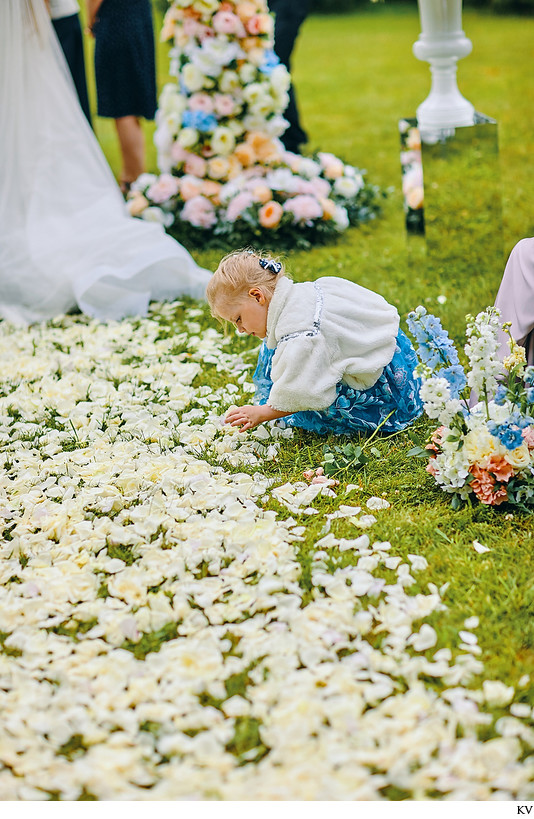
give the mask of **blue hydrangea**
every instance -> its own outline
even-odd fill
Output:
[[[524,381],[525,385],[530,386],[534,386],[534,366],[527,366],[524,373]]]
[[[534,404],[534,387],[528,387],[526,390],[526,398],[528,403],[530,404]]]
[[[192,111],[186,110],[182,117],[182,123],[183,127],[192,127],[203,133],[212,132],[217,126],[217,118],[212,114],[208,114],[202,111]]]
[[[263,62],[260,66],[259,69],[263,74],[270,75],[273,70],[276,66],[280,64],[280,60],[276,54],[273,50],[268,50],[264,52],[264,58]]]

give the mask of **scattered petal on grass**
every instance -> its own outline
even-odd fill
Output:
[[[483,693],[486,701],[489,705],[496,706],[501,706],[509,704],[512,700],[514,696],[514,688],[511,686],[507,686],[500,681],[494,680],[484,680],[482,686]]]
[[[464,621],[464,624],[467,629],[474,629],[478,627],[480,622],[478,617],[476,616],[471,616]]]
[[[373,496],[367,500],[366,505],[369,509],[373,510],[382,510],[390,507],[390,503],[384,498]]]
[[[447,302],[447,298],[445,295],[441,294],[439,295],[438,295],[436,299],[438,303],[442,305],[446,303]]]
[[[371,527],[377,520],[375,516],[370,514],[368,515],[363,515],[359,518],[351,518],[351,522],[356,526],[363,529]]]
[[[475,539],[472,544],[476,552],[480,554],[485,553],[491,551],[490,549]]]

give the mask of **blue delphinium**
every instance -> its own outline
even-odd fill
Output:
[[[534,387],[529,387],[525,390],[527,402],[530,404],[534,404]]]
[[[524,382],[526,386],[534,386],[534,366],[527,366],[524,373]]]
[[[502,406],[505,402],[508,390],[506,386],[499,384],[496,390],[494,397],[494,401],[497,405]]]
[[[522,430],[532,422],[532,419],[527,416],[523,416],[517,411],[512,413],[506,421],[500,424],[490,420],[487,425],[490,433],[500,441],[507,449],[512,450],[520,446],[523,442]]]
[[[407,320],[408,327],[418,344],[417,354],[421,362],[431,369],[435,377],[443,377],[448,381],[452,398],[458,398],[467,382],[464,370],[460,364],[458,354],[446,331],[442,327],[440,320],[436,316],[427,313],[424,307],[420,306],[409,314]],[[444,365],[438,370],[436,369],[440,364]]]

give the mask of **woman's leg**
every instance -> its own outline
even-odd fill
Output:
[[[115,119],[116,128],[120,145],[122,157],[122,170],[120,179],[121,185],[127,185],[135,180],[145,169],[145,150],[144,135],[139,118],[131,115]]]

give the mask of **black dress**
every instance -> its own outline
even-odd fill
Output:
[[[97,110],[99,116],[117,118],[131,115],[148,119],[154,118],[157,105],[156,90],[154,35],[150,0],[104,0],[98,11],[97,21],[93,28],[95,39],[95,70],[97,93]]]

